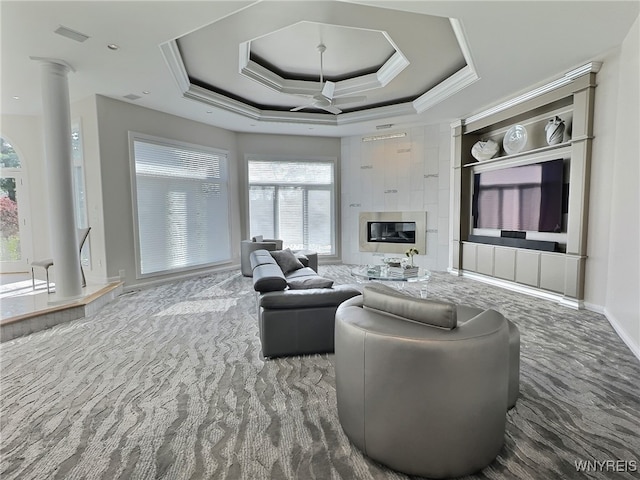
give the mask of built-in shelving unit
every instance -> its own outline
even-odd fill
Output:
[[[593,63],[569,72],[555,81],[468,118],[452,124],[453,148],[454,206],[453,210],[454,232],[452,240],[453,270],[459,274],[472,273],[514,288],[526,288],[545,296],[556,296],[566,304],[580,309],[584,294],[584,275],[586,256],[589,180],[593,132],[593,109],[596,74],[601,64]],[[535,240],[551,240],[558,243],[558,251],[554,252],[525,248],[479,243],[472,227],[472,187],[474,174],[494,169],[538,163],[563,158],[568,192],[566,220],[562,233],[532,234]],[[471,154],[472,147],[477,141],[491,139],[501,145],[506,131],[515,124],[523,125],[527,129],[528,141],[523,151],[508,156],[502,148],[495,158],[478,162]],[[544,126],[556,115],[566,123],[562,142],[551,146],[547,144]]]

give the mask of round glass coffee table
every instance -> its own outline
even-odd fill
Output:
[[[432,273],[428,269],[419,268],[416,274],[408,276],[401,275],[394,272],[394,270],[385,265],[369,265],[365,266],[360,266],[356,267],[351,270],[351,275],[356,278],[358,282],[370,281],[391,282],[398,282],[391,285],[403,290],[407,283],[415,283],[420,282],[419,287],[419,293],[421,298],[426,298],[427,294],[427,283]]]

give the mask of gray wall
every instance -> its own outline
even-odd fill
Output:
[[[239,254],[240,228],[238,193],[237,154],[236,137],[233,132],[104,97],[96,96],[99,139],[106,267],[106,274],[109,279],[119,279],[120,269],[125,271],[125,283],[127,287],[150,282],[136,279],[130,163],[128,132],[130,131],[221,149],[229,150],[229,178],[231,234],[231,244],[233,249],[234,263],[238,262]],[[175,278],[174,274],[164,278]]]

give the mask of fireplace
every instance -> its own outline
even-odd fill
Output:
[[[361,212],[359,225],[360,251],[368,252],[397,253],[401,254],[410,248],[417,248],[421,255],[425,253],[426,245],[426,212]]]
[[[414,244],[416,236],[415,234],[416,226],[416,222],[394,222],[372,221],[367,223],[367,238],[368,242],[385,243],[401,243]]]

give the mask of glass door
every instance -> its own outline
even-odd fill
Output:
[[[28,231],[28,223],[26,217],[28,210],[28,200],[19,157],[13,148],[4,138],[0,138],[1,147],[0,168],[0,272],[4,273],[28,271],[30,246]]]

